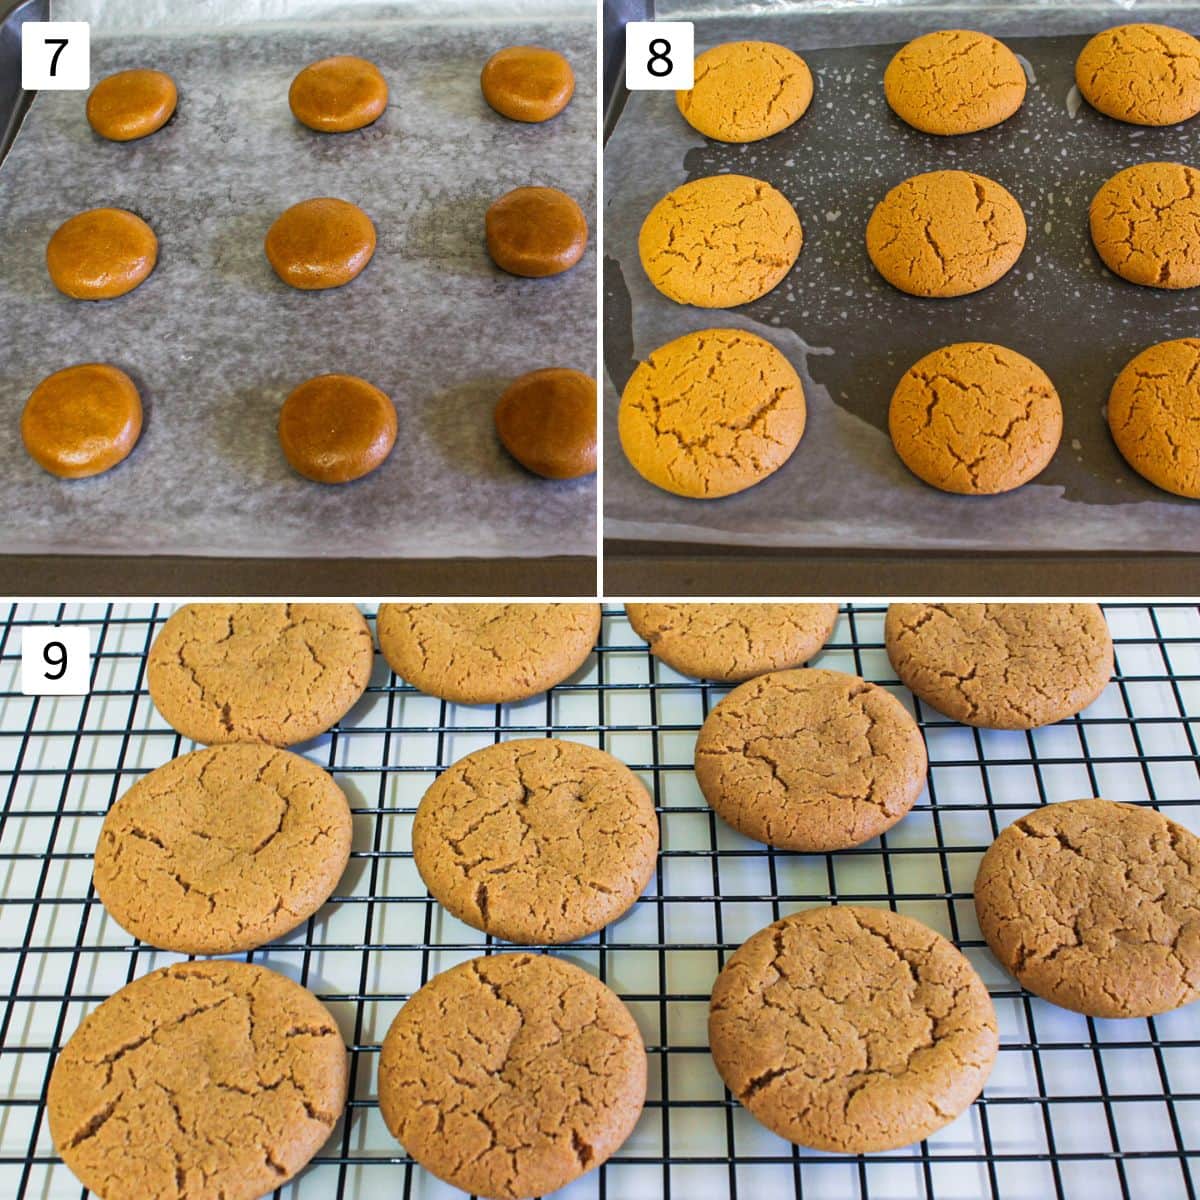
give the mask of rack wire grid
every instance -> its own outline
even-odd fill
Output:
[[[409,828],[418,799],[440,770],[480,745],[515,736],[557,735],[601,746],[628,763],[651,788],[662,823],[662,849],[655,878],[628,916],[583,943],[549,949],[597,973],[625,999],[641,1027],[649,1057],[649,1097],[637,1129],[615,1158],[561,1193],[573,1197],[684,1197],[911,1198],[1194,1197],[1200,1118],[1195,1062],[1200,1040],[1200,1004],[1149,1020],[1103,1021],[1084,1018],[1027,995],[1000,969],[981,941],[971,900],[977,860],[1000,829],[1038,804],[1095,795],[1153,806],[1200,830],[1197,729],[1200,718],[1200,612],[1192,605],[1106,607],[1116,644],[1117,674],[1101,698],[1079,717],[1030,733],[980,731],[959,725],[918,703],[897,683],[882,646],[883,607],[847,606],[819,663],[882,683],[912,706],[926,738],[931,765],[927,789],[910,815],[880,840],[829,856],[780,853],[749,841],[716,819],[699,792],[692,773],[693,741],[706,712],[729,689],[684,679],[653,659],[617,608],[606,609],[601,643],[580,672],[542,698],[494,708],[461,707],[421,695],[392,675],[378,655],[368,694],[334,730],[300,749],[333,772],[352,800],[355,834],[351,864],[332,901],[290,936],[245,957],[271,966],[315,990],[337,1017],[352,1055],[348,1112],[308,1171],[281,1192],[289,1197],[459,1196],[414,1164],[388,1134],[375,1102],[378,1044],[403,1001],[435,973],[478,953],[503,948],[455,920],[430,899],[413,865]],[[144,656],[169,609],[152,606],[11,606],[0,629],[0,1001],[0,1195],[19,1199],[81,1196],[81,1186],[54,1154],[45,1119],[45,1094],[54,1057],[84,1015],[126,982],[177,958],[136,943],[107,916],[90,886],[92,852],[105,811],[139,776],[190,748],[155,712],[145,689]],[[727,956],[750,934],[783,914],[833,901],[887,906],[921,919],[960,945],[990,987],[1001,1027],[1001,1052],[983,1098],[958,1120],[918,1146],[856,1158],[795,1148],[759,1126],[724,1090],[707,1050],[706,1019],[710,986]],[[19,694],[21,630],[43,623],[87,623],[93,630],[92,691],[83,698],[30,698]]]

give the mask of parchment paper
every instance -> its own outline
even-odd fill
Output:
[[[818,4],[660,4],[659,18],[696,19],[696,50],[743,37],[780,41],[802,52],[815,74],[816,92],[810,111],[793,128],[763,142],[740,146],[708,142],[678,117],[672,93],[634,92],[615,125],[605,151],[606,537],[764,546],[1004,550],[1200,550],[1200,503],[1170,497],[1142,480],[1119,458],[1102,415],[1108,391],[1119,369],[1147,344],[1200,332],[1200,293],[1156,291],[1123,282],[1104,268],[1088,239],[1087,206],[1101,183],[1125,165],[1159,158],[1200,164],[1200,119],[1170,129],[1141,129],[1109,120],[1092,111],[1073,88],[1073,62],[1090,32],[1127,20],[1166,20],[1197,30],[1200,8],[1190,3],[1169,7],[1126,4],[1025,5]],[[706,503],[674,497],[641,480],[621,453],[616,434],[616,400],[638,358],[685,332],[721,325],[753,330],[774,342],[800,370],[809,407],[809,425],[794,457],[766,482],[736,496]],[[1064,402],[1064,436],[1055,460],[1036,482],[1003,497],[956,497],[929,488],[909,473],[892,450],[886,423],[890,394],[903,372],[924,353],[956,340],[998,341],[1030,357],[1050,373]],[[757,302],[732,310],[704,310],[673,304],[649,285],[636,255],[637,229],[657,199],[686,180],[723,172],[743,173],[772,182],[795,205],[805,232],[800,261],[779,287]],[[901,294],[877,276],[865,252],[864,229],[872,208],[888,189],[912,174],[940,168],[971,169],[1002,182],[1020,201],[1030,228],[1026,248],[1011,274],[986,291],[958,300],[921,300]],[[931,29],[966,26],[1001,35],[1024,60],[1031,84],[1021,112],[996,129],[950,139],[922,135],[895,118],[882,95],[882,71],[900,43]]]
[[[180,88],[180,109],[168,127],[144,141],[120,145],[96,137],[85,122],[82,92],[41,92],[0,171],[0,415],[0,551],[269,556],[535,556],[594,552],[595,481],[549,482],[525,473],[499,447],[490,414],[497,395],[512,378],[536,367],[564,365],[595,373],[595,248],[565,276],[523,281],[496,270],[483,247],[483,213],[492,199],[521,184],[556,185],[575,197],[595,224],[595,17],[590,1],[453,4],[437,25],[438,4],[319,4],[312,0],[180,4],[170,1],[97,4],[55,4],[55,19],[93,16],[92,78],[136,64],[169,70]],[[138,381],[146,408],[146,431],[132,456],[112,472],[90,480],[56,481],[31,462],[19,444],[18,415],[32,387],[55,369],[92,360],[112,361]],[[274,433],[279,406],[293,386],[324,371],[362,375],[394,397],[400,434],[390,459],[367,479],[335,488],[305,481],[287,467]],[[105,204],[142,214],[160,237],[160,263],[145,284],[118,300],[83,304],[59,295],[45,274],[44,247],[57,225],[77,211]],[[305,294],[282,285],[265,260],[262,241],[274,217],[296,201],[326,194],[359,203],[376,223],[379,249],[362,276],[344,288]],[[295,72],[314,59],[347,51],[370,57],[390,80],[390,107],[374,126],[348,135],[320,135],[294,122],[285,97]],[[493,114],[479,95],[478,72],[493,50],[518,41],[559,47],[574,64],[578,89],[568,110],[544,126],[522,125]]]

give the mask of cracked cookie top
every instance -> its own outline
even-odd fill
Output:
[[[347,1052],[333,1017],[315,996],[294,981],[258,965],[223,961],[181,963],[150,973],[121,989],[85,1018],[57,1057],[46,1096],[49,1127],[56,1150],[88,1189],[104,1197],[218,1197],[246,1200],[270,1193],[302,1169],[327,1140],[345,1105],[348,1071]]]
[[[903,705],[885,689],[852,675],[817,668],[774,672],[741,684],[710,711],[696,740],[695,775],[708,803],[726,821],[747,836],[780,848],[809,852],[826,852],[858,845],[888,830],[910,810],[924,786],[928,758],[920,731]]]
[[[981,929],[997,959],[1028,990],[1070,1010],[1097,1017],[1146,1017],[1174,1009],[1200,997],[1200,838],[1153,810],[1098,798],[1048,804],[1004,829],[982,858],[975,884],[975,905]]]
[[[730,1092],[764,1125],[789,1141],[818,1149],[855,1154],[893,1149],[918,1142],[960,1115],[980,1094],[994,1063],[999,1038],[994,1010],[984,985],[966,958],[945,938],[914,919],[881,909],[838,905],[795,913],[754,934],[730,959],[714,983],[708,1029],[714,1061]]]
[[[436,976],[411,997],[394,1020],[383,1043],[379,1068],[379,1100],[386,1125],[413,1158],[437,1177],[469,1193],[500,1200],[549,1194],[603,1163],[629,1137],[645,1102],[647,1067],[645,1049],[636,1024],[621,1000],[598,979],[570,963],[549,956],[520,953],[475,958]]]
[[[105,908],[126,931],[155,947],[190,954],[224,954],[253,949],[287,932],[315,913],[335,888],[348,862],[352,829],[347,799],[330,775],[306,759],[282,750],[253,744],[229,744],[198,751],[170,761],[141,779],[115,803],[104,820],[95,854],[94,883]]]
[[[1075,715],[1098,698],[1113,674],[1113,644],[1103,613],[1097,604],[1015,603],[891,604],[884,624],[887,654],[901,681],[920,699],[963,724],[996,729],[1033,729]]]
[[[1162,24],[1126,24],[1100,32],[1087,43],[1078,57],[1074,76],[1081,95],[1098,111],[1118,120],[1141,125],[1162,126],[1184,121],[1200,112],[1200,41],[1183,31]]]

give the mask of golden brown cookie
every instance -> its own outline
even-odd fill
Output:
[[[372,124],[385,112],[388,100],[388,85],[383,75],[373,63],[360,57],[341,55],[316,61],[298,72],[289,89],[288,100],[292,113],[301,124],[320,132],[344,132],[356,130]]]
[[[1127,24],[1099,32],[1087,43],[1076,62],[1075,77],[1081,95],[1098,111],[1117,120],[1140,125],[1161,126],[1185,121],[1200,112],[1200,41],[1182,30],[1158,24]]]
[[[575,85],[574,73],[567,59],[558,52],[541,47],[520,45],[503,48],[491,56],[482,70],[480,79],[482,94],[491,108],[500,114],[513,120],[529,123],[544,122],[559,114],[571,100]]]
[[[746,490],[779,469],[793,453],[805,430],[806,409],[802,383],[786,357],[767,340],[738,329],[709,329],[686,335],[660,347],[636,368],[625,387],[617,416],[621,447],[636,471],[657,487],[686,497],[710,499]]]
[[[348,1055],[334,1018],[310,991],[282,975],[252,963],[213,961],[176,963],[131,982],[86,1016],[56,1059],[47,1094],[47,1114],[54,1147],[85,1186],[103,1197],[200,1196],[245,1200],[269,1194],[300,1171],[327,1141],[346,1104]]]
[[[879,273],[892,285],[909,294],[924,297],[956,297],[976,292],[998,281],[1014,266],[1025,244],[1026,222],[1017,200],[1001,185],[983,176],[960,170],[941,170],[913,176],[893,188],[876,207],[867,225],[866,243],[869,256]]]
[[[349,375],[327,374],[310,379],[292,391],[281,408],[277,431],[285,457],[295,470],[309,479],[324,483],[345,483],[362,477],[379,467],[392,451],[397,435],[396,407],[386,394],[361,378]]]
[[[558,189],[546,187],[521,187],[507,193],[490,206],[485,215],[485,235],[489,254],[498,267],[513,275],[536,278],[557,275],[571,268],[582,258],[588,242],[588,224],[582,209],[571,197]]]
[[[80,213],[64,222],[53,234],[47,246],[46,261],[51,280],[59,291],[74,299],[97,300],[119,297],[133,290],[151,274],[157,262],[158,241],[151,227],[135,214],[122,209],[99,208]]]
[[[596,468],[597,389],[595,379],[579,371],[561,367],[536,370],[519,377],[502,394],[493,413],[498,436],[508,452],[527,469],[546,478],[567,479],[593,474]]]
[[[806,910],[784,918],[752,936],[729,960],[716,981],[710,1002],[709,1037],[715,1064],[730,1091],[763,1125],[794,1143],[827,1151],[861,1154],[898,1148],[920,1141],[957,1118],[979,1097],[999,1050],[995,1011],[982,980],[962,953],[947,940],[915,919],[885,910],[841,905]]]
[[[81,478],[103,473],[125,459],[131,453],[141,434],[143,413],[138,388],[124,372],[109,364],[91,363],[65,368],[40,381],[27,401],[21,416],[21,436],[27,452],[44,470],[63,478]]]
[[[1048,465],[1056,450],[1062,433],[1062,410],[1058,394],[1048,376],[1031,360],[1007,348],[990,343],[968,342],[944,346],[923,357],[903,375],[891,398],[888,428],[898,456],[918,478],[947,492],[980,495],[1007,492],[1033,479]]]
[[[902,683],[931,707],[964,724],[995,729],[1032,729],[1072,717],[1098,698],[1113,673],[1113,645],[1105,618],[1098,605],[1053,603],[929,604],[891,604],[884,624],[887,654]]]
[[[270,264],[282,281],[299,290],[318,290],[343,286],[358,276],[371,260],[376,248],[376,229],[367,214],[351,203],[335,198],[315,198],[293,205],[278,217],[269,230],[265,240],[265,251]]]
[[[732,307],[756,300],[777,286],[795,263],[801,249],[803,237],[799,219],[788,200],[769,184],[743,175],[727,174],[698,179],[676,188],[654,206],[641,227],[638,246],[641,263],[651,283],[672,301],[708,308]]]
[[[982,858],[975,884],[975,905],[982,933],[999,961],[1026,989],[1065,1008],[1099,1018],[1147,1017],[1173,1010],[1200,997],[1200,838],[1151,809],[1099,799],[1087,799],[1046,805],[1005,828]]]
[[[805,60],[784,46],[764,41],[737,41],[716,46],[695,57],[693,88],[676,92],[677,108],[690,125],[705,136],[727,143],[745,143],[764,139],[790,126],[806,112],[813,96],[813,79]]]
[[[161,129],[174,114],[177,103],[177,89],[171,76],[159,70],[134,69],[114,73],[100,80],[89,94],[86,105],[87,120],[95,132],[106,139],[122,142],[140,139]]]
[[[150,697],[165,720],[181,734],[200,743],[257,742],[286,747],[320,735],[345,715],[365,691],[373,663],[373,645],[368,624],[353,604],[226,603],[184,605],[169,617],[152,644],[145,668]]]
[[[431,979],[400,1009],[383,1042],[379,1066],[379,1102],[384,1122],[410,1155],[435,1176],[470,1194],[501,1200],[547,1195],[605,1162],[624,1143],[638,1121],[646,1096],[647,1064],[644,1045],[634,1019],[616,994],[598,979],[565,960],[526,953],[507,953],[470,959]]]

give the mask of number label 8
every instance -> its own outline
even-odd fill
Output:
[[[694,81],[694,28],[692,22],[629,22],[626,27],[626,86],[631,90],[690,90]]]

